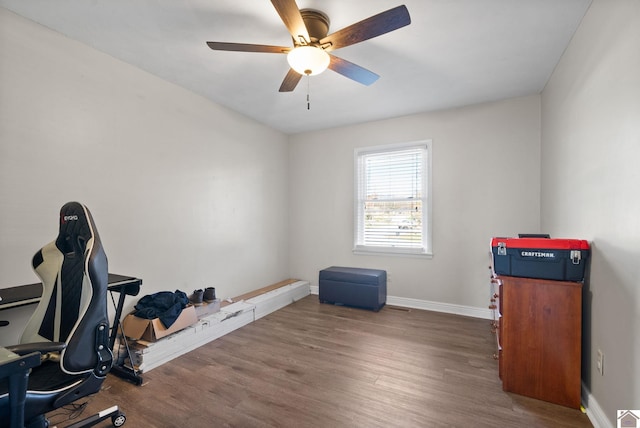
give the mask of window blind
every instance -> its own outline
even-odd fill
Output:
[[[426,199],[425,172],[427,149],[425,145],[358,153],[357,158],[357,226],[356,247],[377,247],[421,251],[425,249],[424,237],[425,203]]]

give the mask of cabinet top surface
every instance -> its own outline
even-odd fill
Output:
[[[511,283],[517,283],[515,282],[533,284],[543,285],[541,284],[548,285],[566,286],[575,287],[582,287],[584,283],[573,281],[564,281],[544,279],[534,278],[530,278],[507,276],[500,275],[495,277],[495,279],[502,282]]]

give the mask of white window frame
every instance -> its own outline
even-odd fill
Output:
[[[414,142],[359,148],[354,149],[354,242],[353,253],[367,255],[393,255],[431,258],[433,254],[432,249],[432,157],[432,140],[424,140]],[[402,151],[413,148],[424,148],[424,155],[422,167],[422,187],[423,191],[421,196],[422,204],[422,216],[421,220],[422,240],[420,247],[413,248],[378,245],[367,245],[364,241],[365,213],[364,188],[365,184],[363,159],[363,155],[382,154],[386,152]]]

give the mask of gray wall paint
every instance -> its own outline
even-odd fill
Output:
[[[547,85],[542,97],[542,228],[554,235],[572,236],[589,239],[593,246],[590,278],[585,295],[583,380],[605,413],[611,426],[616,426],[616,409],[640,409],[640,200],[639,196],[640,170],[637,163],[640,158],[640,1],[611,1],[595,0]],[[595,365],[597,349],[604,351],[604,377],[596,371]]]
[[[492,236],[507,236],[526,231],[539,231],[540,96],[531,96],[435,113],[428,113],[354,126],[296,135],[291,138],[290,158],[291,190],[290,264],[293,276],[307,279],[317,286],[318,270],[333,265],[343,265],[386,269],[391,275],[387,294],[392,296],[487,309],[489,292],[489,244]],[[433,259],[382,256],[356,255],[352,254],[353,242],[354,148],[426,140],[433,140]]]
[[[142,294],[179,289],[188,293],[203,286],[215,286],[220,297],[234,296],[288,278],[288,137],[142,71],[0,8],[0,177],[0,288],[37,281],[29,263],[34,252],[57,235],[59,209],[68,200],[82,201],[91,209],[107,253],[111,272],[138,276],[144,279]]]

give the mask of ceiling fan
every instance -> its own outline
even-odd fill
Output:
[[[286,54],[291,67],[280,87],[279,92],[289,92],[294,90],[303,75],[313,75],[318,74],[328,68],[348,78],[365,85],[370,85],[378,79],[378,75],[360,66],[331,54],[331,51],[358,43],[392,31],[410,24],[411,20],[406,6],[402,5],[380,13],[328,35],[329,17],[322,12],[314,9],[299,9],[295,0],[270,0],[293,38],[293,47],[208,41],[207,45],[214,50]]]

